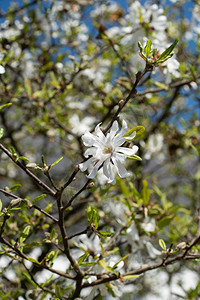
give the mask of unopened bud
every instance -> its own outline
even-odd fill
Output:
[[[29,163],[25,166],[28,168],[37,168],[37,164],[35,163]]]
[[[122,108],[124,104],[124,100],[123,99],[119,101],[119,107]]]
[[[18,206],[18,204],[19,206],[22,200],[21,198],[16,198],[18,199],[13,199],[10,203],[10,207],[13,208]]]
[[[176,246],[177,251],[178,250],[185,249],[187,245],[186,242],[182,242],[180,243]]]
[[[94,187],[95,183],[94,185],[94,182],[89,183],[86,187],[86,189],[90,189]]]

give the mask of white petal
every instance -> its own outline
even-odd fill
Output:
[[[112,125],[110,132],[110,138],[113,139],[113,138],[119,129],[118,122],[115,120]]]
[[[79,167],[82,172],[84,172],[87,168],[88,170],[88,168],[92,163],[96,161],[97,160],[93,157],[91,157],[91,158],[82,163],[79,164]]]
[[[86,158],[91,155],[93,155],[94,156],[97,152],[97,148],[96,147],[92,147],[88,149],[87,149],[84,154],[84,155]]]
[[[125,140],[126,142],[125,138],[121,137],[122,138],[119,138],[116,136],[113,141],[114,145],[114,148],[118,147],[124,144]]]
[[[123,153],[126,155],[130,156],[135,155],[135,154],[138,150],[138,147],[137,146],[133,146],[132,149],[123,147],[117,147],[115,150],[115,151]]]
[[[95,132],[102,142],[102,140],[106,140],[104,139],[106,138],[104,134],[100,128],[101,123],[99,123],[95,128]]]
[[[88,146],[93,146],[94,143],[96,139],[96,137],[88,131],[86,131],[82,137],[83,142],[85,146],[90,147]]]
[[[136,136],[136,132],[135,130],[132,134],[132,135],[125,137],[126,140],[131,140]]]
[[[108,181],[109,183],[112,182],[115,178],[115,177],[114,173],[112,169],[112,165],[109,159],[108,159],[104,162],[103,167],[103,171],[104,175],[110,180]]]
[[[117,172],[121,178],[125,178],[125,177],[129,176],[129,174],[125,168],[120,161],[114,158],[113,157],[113,162],[115,167],[117,171]]]
[[[119,137],[123,137],[127,130],[127,125],[125,121],[123,119],[122,123],[122,127],[120,131],[117,135],[116,137],[121,138]]]
[[[96,175],[99,169],[99,168],[103,162],[102,161],[101,159],[100,161],[98,161],[96,165],[95,165],[90,173],[87,177],[91,179],[93,179]]]

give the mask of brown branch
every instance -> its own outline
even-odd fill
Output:
[[[1,144],[0,143],[0,148],[3,152],[7,154],[8,157],[24,171],[30,177],[39,185],[48,192],[51,196],[55,197],[56,193],[48,186],[43,182],[27,168],[21,163],[13,157],[12,153]]]
[[[48,213],[39,207],[35,205],[33,205],[29,208],[33,208],[32,207],[39,211],[45,215],[49,218],[53,220],[53,221],[57,223],[58,221],[58,220]],[[26,200],[21,198],[22,197],[19,197],[15,195],[0,188],[0,192],[1,192],[7,196],[9,196],[15,199],[19,199],[24,202],[26,202]]]

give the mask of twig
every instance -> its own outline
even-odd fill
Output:
[[[7,154],[8,158],[9,156],[13,162],[19,166],[22,170],[26,172],[29,177],[30,177],[39,185],[54,197],[55,197],[56,193],[57,192],[55,192],[48,186],[43,182],[35,175],[29,170],[24,165],[14,158],[13,157],[12,153],[1,144],[0,143],[0,148],[3,152]]]

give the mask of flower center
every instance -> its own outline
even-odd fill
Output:
[[[107,154],[112,153],[112,148],[110,147],[107,148],[106,146],[104,149],[104,153]]]

